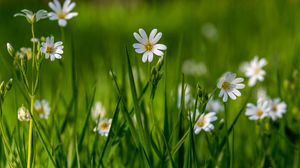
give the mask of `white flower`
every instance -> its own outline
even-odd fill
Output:
[[[79,15],[78,14],[77,12],[71,12],[75,6],[76,5],[73,1],[71,4],[71,0],[66,0],[62,6],[58,0],[54,0],[53,2],[49,2],[49,7],[55,12],[50,12],[48,15],[50,20],[58,20],[58,22],[59,26],[63,27],[67,25],[67,20]]]
[[[99,119],[100,118],[105,116],[106,112],[106,111],[102,103],[100,102],[96,102],[91,111],[92,112],[92,116],[93,120],[97,122]]]
[[[268,114],[272,119],[274,121],[279,118],[282,118],[282,116],[286,111],[287,106],[285,102],[282,101],[278,98],[271,100],[270,103],[270,110]]]
[[[22,105],[18,110],[18,119],[21,121],[28,121],[32,118],[31,117],[30,113],[28,109]]]
[[[139,43],[134,43],[133,46],[134,47],[136,52],[140,54],[144,53],[143,54],[142,61],[145,62],[148,60],[148,62],[152,62],[154,54],[158,56],[162,56],[165,54],[160,50],[165,50],[168,48],[163,44],[157,44],[157,43],[160,39],[162,37],[162,33],[161,32],[157,33],[157,29],[153,29],[150,34],[149,38],[144,30],[140,28],[139,30],[139,34],[135,32],[133,34],[136,39]]]
[[[48,117],[50,114],[51,109],[49,103],[45,100],[36,100],[34,104],[35,111],[37,112],[40,118],[44,119],[48,119]]]
[[[104,136],[108,136],[109,132],[111,127],[112,119],[111,119],[103,118],[105,119],[101,119],[98,123],[97,127],[94,128],[94,132],[98,132],[99,134]]]
[[[195,134],[197,134],[201,132],[202,130],[206,132],[209,132],[214,129],[214,125],[211,123],[217,120],[217,117],[215,112],[210,112],[206,114],[202,113],[200,117],[199,116],[199,113],[197,109],[196,113],[196,117],[195,119],[197,119],[197,117],[199,117],[198,120],[196,122],[194,128]],[[194,115],[190,115],[192,119],[193,116]]]
[[[32,52],[31,48],[22,47],[20,50],[20,52],[17,52],[18,57],[21,59],[25,59],[25,57],[28,61],[29,60],[32,58]]]
[[[54,37],[52,36],[46,38],[46,42],[42,42],[42,47],[40,48],[41,52],[45,54],[45,58],[48,59],[49,57],[51,61],[54,61],[56,59],[60,59],[62,58],[61,54],[63,54],[63,47],[64,49],[63,43],[64,42],[60,41],[54,43]]]
[[[206,110],[208,111],[212,111],[217,112],[224,111],[224,107],[223,106],[219,100],[210,99],[207,104],[206,106]]]
[[[202,34],[209,40],[214,41],[218,39],[218,31],[214,24],[210,23],[205,23],[202,27]]]
[[[21,10],[21,13],[17,13],[13,16],[15,17],[18,16],[22,16],[26,18],[29,23],[32,24],[35,22],[37,22],[42,19],[44,19],[48,17],[48,12],[45,10],[40,10],[35,13],[34,13],[31,11],[26,9],[22,9],[24,10]]]
[[[249,79],[248,85],[250,86],[254,86],[256,83],[258,79],[258,81],[262,81],[264,80],[264,76],[266,73],[263,69],[263,68],[267,63],[266,59],[263,58],[259,60],[260,59],[256,56],[245,68],[245,74]]]
[[[248,103],[247,105],[246,114],[249,118],[251,120],[260,120],[266,117],[266,115],[267,117],[270,110],[269,101],[261,99],[258,99],[257,104],[258,105],[251,104],[253,103]]]
[[[228,96],[232,99],[234,100],[238,97],[236,96],[241,96],[240,90],[239,92],[238,89],[242,89],[246,86],[240,82],[242,82],[245,80],[242,78],[236,78],[236,74],[229,72],[227,72],[221,77],[217,85],[218,88],[221,89],[220,94],[219,92],[219,97],[222,97],[223,95],[223,101],[226,102],[227,102],[228,98]]]
[[[187,107],[191,106],[191,105],[193,101],[193,99],[191,93],[191,89],[190,85],[186,84],[184,86],[184,99],[185,107]],[[177,106],[179,109],[181,105],[182,93],[182,84],[179,84],[178,89],[178,93]]]

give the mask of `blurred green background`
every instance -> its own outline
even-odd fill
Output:
[[[79,16],[71,19],[65,29],[65,54],[63,60],[65,67],[61,67],[58,61],[53,62],[45,61],[41,75],[41,83],[38,97],[45,97],[53,103],[63,103],[62,99],[57,99],[60,95],[57,90],[62,91],[63,99],[68,100],[71,96],[71,62],[72,44],[76,58],[76,66],[80,96],[84,96],[85,92],[90,92],[95,85],[97,89],[96,100],[101,100],[111,112],[115,106],[115,91],[108,73],[111,68],[115,71],[118,77],[122,78],[123,72],[126,67],[124,63],[126,58],[125,47],[127,46],[133,62],[147,74],[148,70],[148,65],[141,62],[142,57],[134,52],[132,45],[136,41],[132,34],[140,28],[144,28],[148,34],[154,27],[164,34],[160,42],[167,45],[168,86],[173,93],[177,93],[177,84],[181,77],[182,67],[185,60],[190,60],[205,63],[208,72],[200,76],[187,75],[187,81],[192,84],[198,82],[209,90],[215,88],[217,80],[224,72],[231,71],[239,73],[239,67],[242,62],[250,60],[256,55],[266,58],[269,63],[266,68],[267,74],[264,84],[271,96],[276,97],[278,92],[278,87],[277,75],[280,74],[283,80],[289,77],[293,71],[299,69],[300,41],[300,0],[254,0],[250,1],[244,0],[153,0],[149,1],[127,0],[87,0],[85,1],[75,1],[77,4],[74,10],[78,12]],[[30,26],[23,17],[13,18],[14,14],[25,8],[31,10],[45,9],[49,11],[48,1],[42,0],[27,1],[23,0],[0,0],[0,81],[7,80],[13,76],[13,66],[6,49],[6,43],[9,42],[17,49],[24,46],[30,47]],[[36,25],[37,36],[45,36],[54,35],[56,40],[61,40],[61,31],[56,21],[43,20]],[[23,97],[14,102],[14,96],[8,96],[4,109],[11,110],[11,106],[16,107],[15,112],[22,102]],[[241,154],[237,158],[253,158],[256,153],[246,150],[240,150]],[[7,116],[12,123],[16,122],[16,112]],[[255,144],[255,138],[248,142],[238,144],[242,149],[244,144]],[[240,129],[240,138],[246,138],[249,134]],[[158,99],[157,104],[159,109],[163,104]],[[250,123],[244,116],[242,121]],[[57,111],[64,108],[57,106]],[[286,159],[279,166],[284,166]]]

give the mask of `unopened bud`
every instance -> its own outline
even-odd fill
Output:
[[[12,84],[13,80],[11,77],[10,79],[6,84],[6,91],[8,91],[12,88]]]
[[[164,57],[161,57],[158,61],[156,67],[157,65],[157,69],[160,70],[164,63]]]
[[[2,95],[5,91],[5,85],[4,80],[0,85],[0,94]]]
[[[7,43],[7,50],[9,54],[13,57],[14,55],[14,50],[13,46],[9,43]]]

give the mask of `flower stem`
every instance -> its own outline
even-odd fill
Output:
[[[30,168],[31,166],[31,157],[32,141],[32,135],[33,125],[33,121],[31,118],[29,125],[29,132],[28,145],[28,149],[27,168]],[[31,102],[30,100],[30,111],[31,115],[33,114],[34,104],[34,100],[35,98],[32,94],[30,97]]]

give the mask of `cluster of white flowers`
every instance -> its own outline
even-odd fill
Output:
[[[285,102],[280,100],[279,98],[276,98],[272,100],[261,98],[259,98],[256,105],[251,103],[248,103],[247,105],[246,114],[249,118],[251,120],[261,120],[265,118],[266,117],[272,117],[270,118],[274,121],[280,118],[282,118],[282,116],[286,111],[287,106]]]
[[[30,121],[31,117],[29,110],[24,106],[22,105],[18,110],[18,119],[21,121]]]
[[[96,102],[91,111],[93,120],[95,121],[97,125],[94,129],[94,132],[98,132],[100,135],[104,136],[108,136],[111,126],[112,122],[112,119],[104,117],[106,113],[106,111],[102,103],[100,102]]]
[[[48,119],[49,116],[51,111],[51,108],[48,102],[47,101],[43,99],[44,100],[36,100],[34,106],[35,110],[41,119]]]

